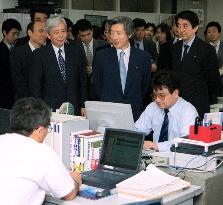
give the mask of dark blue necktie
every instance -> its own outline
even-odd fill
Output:
[[[61,53],[62,53],[62,51],[60,48],[58,51],[59,56],[58,54],[58,59],[60,71],[62,76],[63,80],[66,81],[66,76],[65,65],[65,61]]]
[[[159,142],[169,141],[168,140],[168,127],[169,123],[168,114],[169,110],[167,109],[164,110],[165,113],[163,123],[161,129],[159,138]]]
[[[188,52],[188,49],[189,47],[186,43],[184,46],[184,49],[182,57],[181,62],[183,62]]]

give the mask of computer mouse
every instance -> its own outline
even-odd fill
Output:
[[[99,191],[96,192],[96,197],[100,198],[108,196],[111,194],[110,191],[111,190],[106,189],[105,190]]]

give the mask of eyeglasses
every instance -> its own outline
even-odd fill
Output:
[[[51,125],[49,125],[45,128],[48,128],[48,132],[49,134],[52,130],[53,129]]]
[[[151,97],[154,102],[158,97],[160,100],[165,100],[165,97],[171,93],[163,94],[165,93],[161,93],[155,94],[157,93],[153,93],[152,92]]]

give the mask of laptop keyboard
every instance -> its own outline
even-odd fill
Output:
[[[101,171],[100,170],[96,171],[84,172],[82,175],[83,183],[88,185],[97,187],[105,189],[111,189],[116,187],[116,184],[130,177],[130,175],[128,175],[120,173],[120,174],[116,172],[116,173]]]

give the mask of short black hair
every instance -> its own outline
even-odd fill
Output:
[[[31,21],[35,21],[34,20],[35,13],[43,13],[47,15],[47,18],[51,17],[50,16],[50,12],[44,9],[36,8],[35,10],[34,8],[30,10],[30,15]]]
[[[91,22],[85,19],[81,19],[77,21],[75,25],[77,32],[81,31],[84,32],[82,31],[92,30],[93,28],[91,23],[89,23]]]
[[[168,24],[164,23],[160,23],[157,27],[157,31],[160,27],[161,32],[164,32],[166,35],[166,41],[172,40],[171,39],[171,31],[170,33],[171,29],[170,26]]]
[[[72,27],[71,28],[73,27],[73,23],[69,18],[65,17],[64,18],[67,25],[67,29],[68,28]]]
[[[146,24],[146,21],[143,19],[139,18],[135,18],[134,20],[133,18],[133,26],[134,28],[143,27],[145,28]]]
[[[180,88],[180,83],[177,77],[175,72],[174,71],[160,70],[160,72],[159,70],[155,76],[154,76],[152,84],[153,86],[153,90],[162,90],[163,88],[167,88],[171,94],[172,93],[177,89],[179,90]]]
[[[221,27],[219,23],[214,21],[210,22],[209,22],[206,27],[205,30],[205,34],[207,34],[207,29],[210,27],[216,27],[219,33],[221,33]]]
[[[152,27],[155,35],[157,29],[155,24],[153,23],[147,22],[149,23],[146,23],[145,29],[150,28],[148,27]]]
[[[2,33],[4,36],[3,31],[7,32],[5,33],[8,34],[13,28],[18,30],[21,31],[22,29],[20,24],[17,20],[13,19],[9,19],[5,20],[2,24]]]
[[[10,127],[12,131],[23,135],[28,136],[37,128],[40,126],[48,127],[46,126],[50,125],[50,122],[51,112],[49,108],[44,101],[40,99],[36,99],[32,97],[28,97],[20,99],[13,105],[10,115]]]
[[[194,28],[199,25],[200,22],[198,17],[196,13],[190,10],[186,10],[182,11],[176,15],[176,23],[177,25],[178,21],[179,18],[184,19],[188,21],[189,21],[192,26],[192,28]]]
[[[32,21],[27,25],[27,34],[29,29],[30,30],[33,32],[34,30],[34,23],[36,22]]]

